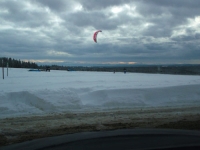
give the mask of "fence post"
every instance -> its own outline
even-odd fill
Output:
[[[7,63],[7,77],[8,75],[8,67],[9,69],[8,61]]]
[[[2,58],[2,74],[4,80],[4,63]]]

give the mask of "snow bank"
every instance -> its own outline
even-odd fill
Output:
[[[45,115],[51,113],[76,112],[109,110],[118,109],[132,109],[140,107],[178,106],[187,105],[200,105],[200,76],[192,76],[170,75],[129,73],[125,74],[121,73],[99,72],[72,72],[62,71],[40,72],[29,72],[25,69],[9,69],[9,77],[6,77],[5,80],[0,79],[0,118],[21,116],[34,115]]]

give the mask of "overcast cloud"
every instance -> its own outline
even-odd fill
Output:
[[[200,0],[98,0],[7,0],[0,0],[0,57],[9,57],[21,60],[62,65],[87,65],[110,64],[169,64],[173,63],[178,64],[192,64],[196,63],[200,64]],[[92,37],[94,32],[99,29],[104,31],[98,34],[98,43],[94,42]]]

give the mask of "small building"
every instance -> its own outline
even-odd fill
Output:
[[[50,67],[47,66],[46,68],[46,72],[50,72]]]

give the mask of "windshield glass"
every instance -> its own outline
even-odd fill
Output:
[[[68,0],[0,0],[0,7],[0,96],[0,146],[3,146],[26,141],[46,137],[90,131],[100,131],[118,129],[153,128],[157,129],[164,128],[192,130],[200,130],[200,116],[200,37],[200,1],[194,0],[170,0],[166,1],[152,0],[135,1],[123,0],[104,0],[100,1]]]

